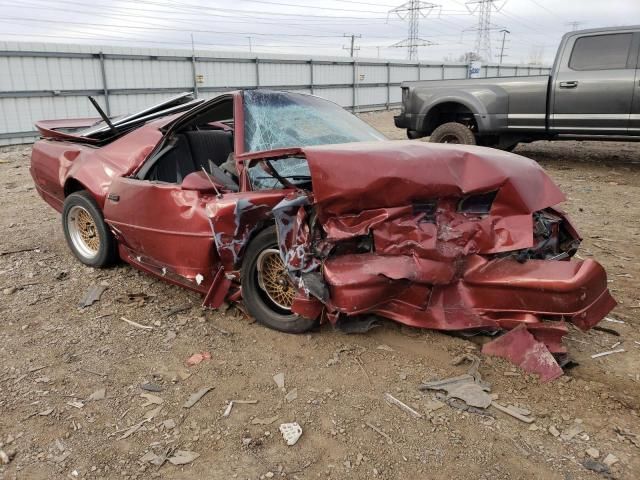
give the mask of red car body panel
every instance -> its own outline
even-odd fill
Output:
[[[536,162],[510,153],[479,147],[427,144],[415,141],[359,143],[290,148],[244,154],[242,94],[234,93],[235,149],[240,188],[239,193],[207,191],[205,176],[190,175],[183,185],[150,182],[133,178],[182,113],[150,122],[103,146],[74,142],[54,128],[80,125],[84,120],[40,124],[40,131],[48,138],[35,142],[30,169],[40,195],[59,212],[65,197],[74,187],[86,189],[94,196],[119,243],[121,258],[138,268],[203,294],[207,306],[217,307],[225,300],[241,299],[239,271],[246,246],[258,231],[276,222],[282,257],[294,284],[299,288],[292,310],[306,317],[319,317],[339,325],[340,319],[374,313],[411,326],[445,330],[508,330],[522,325],[554,354],[566,352],[561,340],[568,320],[584,330],[593,326],[616,305],[607,288],[606,274],[598,262],[526,258],[518,260],[513,254],[537,248],[536,217],[542,211],[552,228],[561,228],[574,241],[580,238],[565,215],[553,207],[566,198]],[[313,191],[286,189],[252,191],[245,167],[266,158],[281,158],[290,156],[305,157],[311,172]],[[491,197],[487,212],[463,211],[461,202],[478,195]],[[352,246],[368,237],[372,244],[365,253]]]

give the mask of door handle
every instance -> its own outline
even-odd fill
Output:
[[[560,88],[574,88],[578,86],[578,81],[565,81],[559,83]]]

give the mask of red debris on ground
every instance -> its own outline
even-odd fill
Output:
[[[484,345],[482,349],[483,354],[496,356],[504,358],[519,366],[526,372],[538,374],[542,382],[546,382],[562,376],[563,371],[547,348],[544,343],[537,341],[534,337],[527,329],[525,325],[521,324],[507,333]]]
[[[200,352],[202,353],[197,353],[192,355],[192,356],[187,359],[186,364],[188,366],[194,366],[200,363],[205,360],[210,360],[211,356],[210,352]]]

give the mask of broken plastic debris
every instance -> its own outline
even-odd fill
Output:
[[[105,399],[106,395],[106,388],[102,388],[95,391],[89,396],[87,400],[90,401],[96,401]]]
[[[190,463],[200,456],[197,452],[182,450],[178,450],[174,452],[173,456],[169,457],[168,461],[174,465],[182,465]]]
[[[257,417],[252,419],[251,422],[252,425],[267,425],[271,424],[277,420],[278,416],[277,415],[272,417],[266,418],[259,418]]]
[[[593,359],[598,358],[603,356],[607,356],[612,354],[621,353],[625,352],[625,349],[621,348],[609,351],[602,352],[595,354],[591,355],[592,360]]]
[[[526,423],[532,423],[535,419],[523,413],[523,409],[520,409],[511,405],[507,406],[504,406],[494,401],[491,405],[495,408],[506,414],[510,415],[515,418]]]
[[[298,423],[294,422],[292,423],[284,423],[279,426],[279,429],[284,439],[289,446],[295,445],[302,434],[302,429]]]
[[[145,407],[151,405],[159,405],[163,403],[163,399],[161,397],[154,395],[150,393],[142,393],[141,392],[140,397],[146,399],[146,402],[140,406]]]
[[[384,398],[388,403],[396,406],[412,416],[416,418],[422,418],[423,415],[407,405],[394,397],[389,393],[385,393]]]
[[[285,397],[285,400],[289,403],[297,399],[298,395],[297,390],[297,388],[294,388],[287,393]]]
[[[465,402],[468,406],[485,409],[491,404],[492,398],[488,393],[490,390],[490,384],[483,382],[480,374],[478,370],[480,359],[474,355],[468,354],[456,358],[452,363],[457,365],[468,359],[472,364],[467,374],[440,380],[426,382],[419,387],[420,391],[431,390],[443,390],[447,392],[447,399],[456,398]]]
[[[99,300],[101,296],[107,287],[102,285],[92,285],[88,290],[83,298],[78,305],[82,308],[85,308],[90,306]]]
[[[562,376],[563,372],[553,356],[549,351],[544,343],[537,341],[534,337],[527,329],[525,325],[521,324],[507,333],[484,345],[482,349],[482,354],[497,356],[504,358],[519,366],[526,372],[538,374],[542,382],[546,382]]]
[[[195,278],[197,285],[201,285],[202,281],[204,280],[204,276],[202,274],[198,273]]]
[[[273,376],[273,379],[279,389],[284,389],[285,383],[285,377],[284,373],[281,372]]]
[[[211,355],[210,352],[200,352],[202,353],[197,353],[192,355],[192,356],[187,359],[186,364],[188,366],[193,366],[198,364],[202,362],[203,360],[207,360],[211,359]]]
[[[626,323],[622,320],[617,319],[609,316],[605,317],[604,316],[604,320],[608,322],[615,323],[623,324]]]
[[[199,390],[190,396],[187,400],[183,406],[183,408],[190,408],[194,405],[205,395],[211,390],[214,388],[211,386],[207,386],[209,387],[204,387]]]

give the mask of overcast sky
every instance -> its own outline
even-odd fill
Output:
[[[343,34],[355,34],[358,57],[399,59],[406,58],[406,49],[390,46],[407,38],[408,22],[387,11],[403,3],[392,0],[136,0],[0,0],[0,40],[128,46],[191,48],[192,34],[196,48],[223,51],[249,51],[250,47],[254,53],[290,53],[300,55],[350,55],[344,48],[350,41]],[[507,29],[504,63],[551,63],[562,33],[576,28],[580,29],[622,25],[640,24],[640,0],[497,0],[491,16],[491,41],[494,62],[499,57],[503,29]],[[435,45],[419,47],[419,59],[424,62],[456,59],[465,52],[474,51],[478,14],[470,12],[464,0],[434,0],[440,7],[422,10],[424,16],[420,20],[420,38]]]

